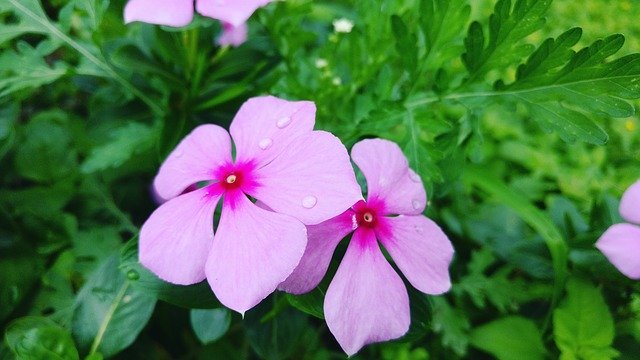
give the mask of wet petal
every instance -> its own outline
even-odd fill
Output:
[[[197,283],[205,279],[205,264],[213,239],[213,214],[221,194],[212,187],[207,187],[177,197],[168,201],[155,210],[142,227],[139,236],[139,252],[140,262],[163,280],[176,284],[187,285]]]
[[[206,264],[206,272],[209,283],[220,302],[229,308],[242,313],[250,309],[275,290],[279,284],[291,274],[301,259],[307,240],[306,230],[303,224],[289,216],[265,210],[255,205],[245,196],[241,194],[233,202],[233,207],[228,206],[226,195],[221,217],[211,252]]]
[[[235,26],[238,26],[247,21],[250,16],[259,8],[271,2],[273,0],[196,0],[196,9],[201,14],[221,21],[230,23]]]
[[[381,139],[367,139],[359,142],[353,146],[351,154],[353,160],[364,175],[367,181],[368,195],[369,201],[376,200],[383,200],[386,214],[397,214],[414,215],[422,213],[426,205],[426,193],[421,179],[413,170],[409,169],[407,160],[399,146],[393,142]]]
[[[354,354],[367,344],[399,338],[408,331],[410,322],[409,300],[405,286],[401,279],[384,257],[378,246],[373,231],[360,227],[354,234],[346,253],[328,289],[324,304],[325,317],[329,328],[344,351],[350,356]]]
[[[234,26],[228,23],[223,23],[223,31],[221,35],[217,40],[219,45],[223,46],[227,46],[227,45],[236,47],[239,46],[246,41],[247,37],[248,29],[246,23],[243,23],[237,26]]]
[[[621,200],[620,207],[620,213],[624,219],[630,222],[640,225],[640,182],[639,180],[627,189],[623,196]]]
[[[358,184],[346,150],[338,138],[329,133],[321,131],[313,131],[292,141],[271,163],[256,171],[256,179],[262,185],[251,194],[275,211],[293,216],[307,225],[317,224],[333,217],[343,212],[361,199],[361,190]]]
[[[307,134],[312,131],[315,121],[316,108],[314,102],[304,101],[293,102],[270,96],[251,98],[243,104],[231,123],[230,130],[235,144],[237,162],[246,162],[251,161],[259,167],[270,162],[281,152],[288,147],[297,137]]]
[[[640,227],[629,224],[617,224],[610,227],[597,241],[596,246],[618,270],[626,276],[633,279],[640,279]]]
[[[200,181],[212,180],[214,170],[221,165],[231,161],[231,144],[229,134],[222,127],[215,125],[201,125],[188,134],[169,155],[162,165],[154,181],[154,187],[159,197],[166,200],[181,194],[186,188]]]
[[[307,245],[303,256],[300,262],[294,271],[279,287],[279,289],[295,294],[302,294],[311,291],[321,282],[329,266],[331,259],[336,247],[343,238],[353,231],[355,218],[354,220],[355,213],[350,209],[339,216],[316,225],[311,225],[307,227],[308,239]]]
[[[449,271],[449,266],[453,258],[454,250],[451,243],[445,233],[431,220],[422,215],[412,216],[402,216],[385,218],[386,231],[378,234],[378,238],[382,243],[404,275],[415,288],[425,293],[434,295],[443,293],[449,290],[451,286]]]
[[[135,21],[139,21],[147,23],[177,27],[185,26],[191,22],[194,12],[192,0],[131,0],[125,5],[124,14],[125,23],[129,23]]]

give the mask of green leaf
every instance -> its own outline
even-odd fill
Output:
[[[292,306],[301,311],[308,314],[321,319],[324,319],[323,304],[325,294],[319,287],[308,293],[300,295],[286,294],[286,298]]]
[[[167,302],[180,306],[188,308],[219,308],[221,305],[215,297],[207,281],[192,285],[184,286],[171,284],[161,280],[154,274],[139,263],[138,258],[138,239],[136,237],[126,243],[121,252],[120,263],[120,269],[122,273],[126,275],[132,286],[148,295]]]
[[[518,213],[520,217],[542,236],[551,254],[554,269],[555,285],[554,295],[552,300],[554,304],[559,300],[568,271],[568,247],[558,228],[554,224],[550,217],[530,203],[526,197],[510,188],[497,178],[486,170],[478,167],[466,167],[463,179],[466,183],[474,186],[482,190],[499,202],[508,206]]]
[[[82,173],[91,173],[117,167],[122,165],[136,154],[152,149],[158,136],[158,133],[155,128],[144,124],[134,122],[130,122],[122,127],[114,129],[112,132],[110,141],[94,148],[81,167]]]
[[[418,52],[415,49],[417,41],[415,34],[411,34],[403,20],[398,15],[393,15],[391,18],[391,23],[396,42],[396,51],[400,54],[405,70],[411,73],[416,72]]]
[[[501,70],[518,61],[531,51],[531,47],[521,43],[527,36],[541,28],[545,22],[544,15],[551,4],[551,0],[517,0],[513,6],[510,0],[500,0],[496,3],[493,14],[489,17],[489,36],[486,46],[484,33],[481,25],[477,21],[471,24],[465,43],[466,51],[461,57],[470,74],[469,81],[481,78],[489,71],[495,69]]]
[[[459,308],[455,308],[450,305],[445,298],[439,297],[433,297],[433,330],[437,333],[442,333],[442,344],[447,347],[453,350],[453,352],[460,356],[466,354],[469,341],[469,335],[470,323],[464,312]]]
[[[420,17],[421,25],[425,35],[428,51],[426,62],[428,68],[433,69],[439,68],[446,62],[457,56],[460,52],[462,46],[460,29],[465,27],[469,18],[471,8],[466,0],[429,0],[427,1],[420,1]]]
[[[229,310],[225,308],[220,308],[216,309],[192,309],[190,312],[190,320],[193,331],[202,344],[207,344],[215,341],[222,337],[228,330],[231,322],[231,314]]]
[[[11,350],[19,359],[42,360],[79,360],[79,355],[71,336],[66,330],[47,318],[39,317],[25,317],[17,320],[10,324],[7,328],[5,336],[5,340],[8,346]]]
[[[553,321],[554,329],[554,339],[561,352],[561,359],[605,359],[612,358],[617,355],[617,351],[611,347],[615,336],[614,327],[614,321],[609,309],[600,291],[587,281],[573,278],[567,282],[567,294],[563,304],[554,311]]]
[[[73,320],[73,332],[80,348],[92,354],[98,351],[106,357],[111,357],[132,344],[149,320],[155,306],[156,300],[152,297],[132,287],[130,282],[118,269],[119,257],[115,254],[105,260],[84,285],[77,296]]]
[[[546,350],[542,340],[542,334],[534,322],[528,319],[517,316],[508,316],[483,325],[472,330],[470,337],[470,341],[472,345],[495,356],[499,360],[530,360],[545,359]]]

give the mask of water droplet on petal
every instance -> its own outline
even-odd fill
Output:
[[[286,127],[290,124],[292,119],[289,117],[283,117],[279,119],[278,119],[276,123],[276,126],[281,129],[285,128]]]
[[[267,149],[271,146],[273,142],[272,139],[268,138],[263,138],[265,139],[260,140],[258,145],[262,150],[266,150]]]
[[[179,158],[183,156],[183,151],[178,149],[177,148],[174,152],[173,156],[176,158]]]
[[[412,203],[413,208],[417,210],[421,208],[422,206],[422,202],[418,200],[413,200]]]
[[[305,208],[309,209],[313,208],[316,204],[317,202],[317,198],[314,196],[309,195],[309,196],[304,197],[302,200],[302,206]]]
[[[418,183],[422,182],[420,176],[415,173],[416,172],[410,171],[409,174],[410,179],[415,182]]]

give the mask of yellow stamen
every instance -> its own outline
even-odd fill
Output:
[[[229,175],[226,179],[226,183],[231,184],[232,184],[237,180],[237,176],[233,174]]]
[[[371,223],[373,220],[373,215],[370,213],[368,212],[363,215],[363,217],[364,221],[368,223]]]

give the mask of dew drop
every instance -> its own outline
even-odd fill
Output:
[[[304,197],[302,200],[302,206],[305,208],[309,209],[313,208],[316,204],[317,202],[317,198],[314,196],[309,195],[309,196]]]
[[[140,277],[139,273],[137,271],[133,270],[129,270],[127,273],[127,278],[134,281],[139,279]]]
[[[127,304],[128,303],[132,300],[132,296],[130,295],[125,295],[122,299],[123,303]]]
[[[273,141],[269,138],[263,138],[265,139],[260,140],[258,144],[258,146],[263,150],[265,150],[272,146]]]
[[[422,204],[422,202],[418,200],[413,200],[412,203],[413,208],[417,210],[421,208]]]
[[[276,123],[276,126],[281,129],[285,128],[286,127],[290,124],[292,119],[289,117],[283,117],[279,119],[278,119]]]
[[[183,156],[183,151],[181,150],[175,150],[173,155],[175,158],[179,158]]]
[[[410,171],[409,174],[410,179],[415,182],[418,183],[422,182],[420,176],[415,173],[416,172]]]

